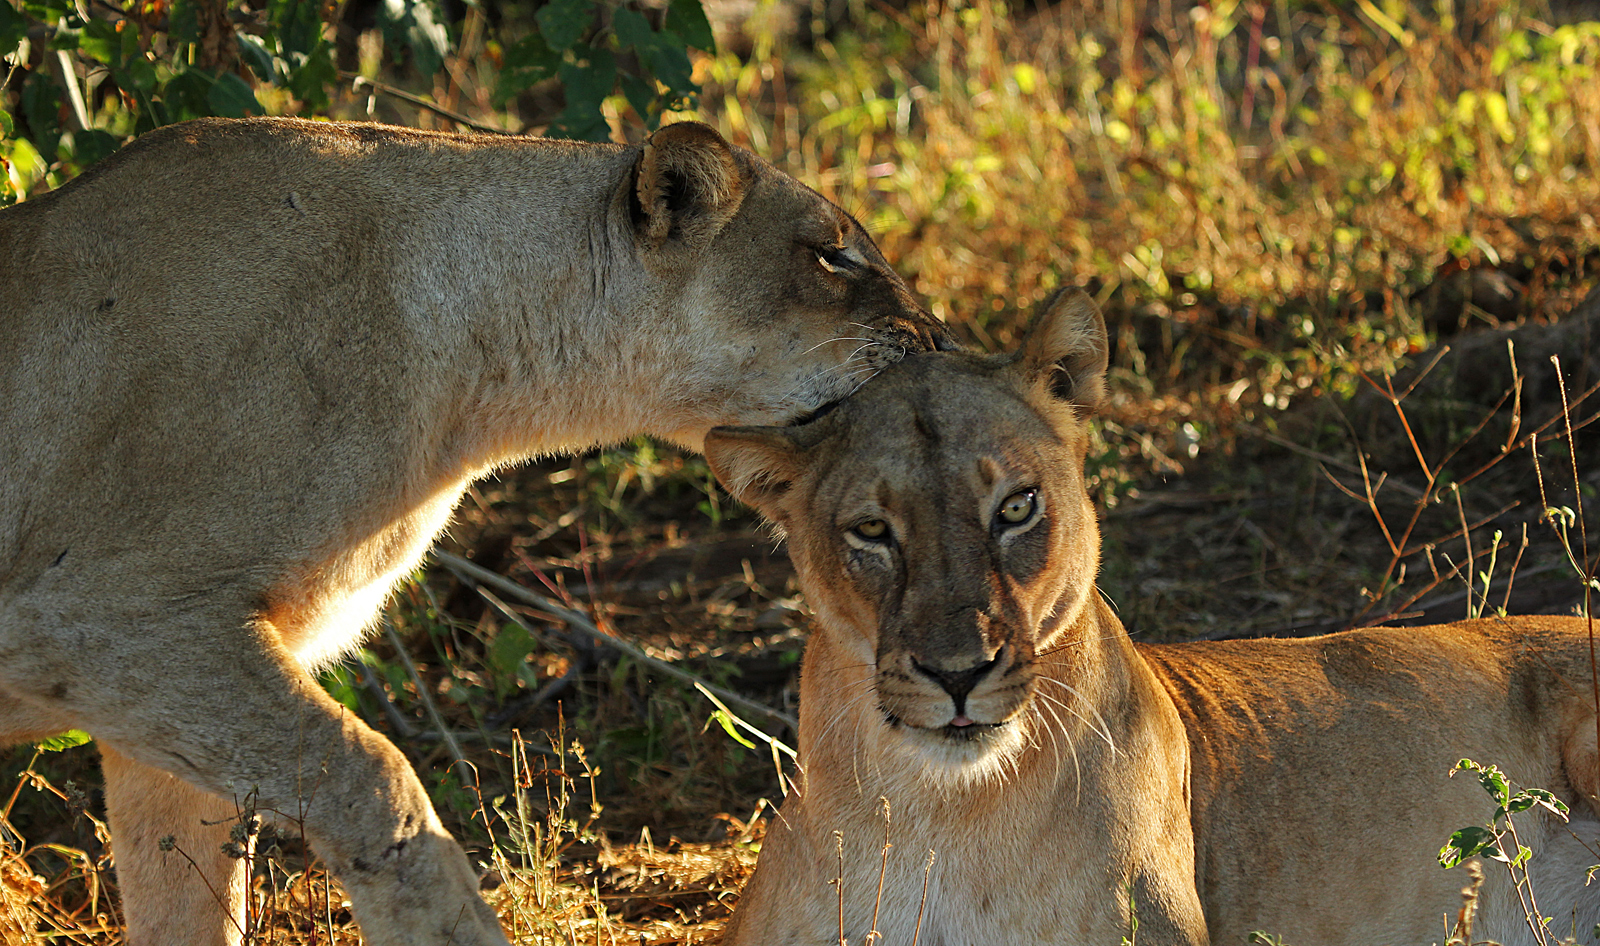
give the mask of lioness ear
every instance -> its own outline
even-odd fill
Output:
[[[720,426],[712,429],[706,437],[704,451],[715,476],[734,497],[759,511],[775,524],[781,524],[794,482],[802,471],[803,448],[792,429],[780,427],[746,426]]]
[[[1042,305],[1019,353],[1020,364],[1027,373],[1047,384],[1055,397],[1072,402],[1085,412],[1095,411],[1105,396],[1105,377],[1108,361],[1108,337],[1103,317],[1092,299],[1080,290],[1074,288],[1059,291]]]
[[[744,199],[748,178],[730,146],[717,131],[704,123],[688,121],[665,126],[652,134],[644,146],[635,181],[636,195],[642,218],[642,237],[651,248],[658,248],[670,239],[678,239],[695,246],[709,240],[735,215]]]

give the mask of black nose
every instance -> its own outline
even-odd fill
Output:
[[[933,668],[913,659],[913,668],[933,680],[952,698],[957,716],[965,714],[965,699],[980,680],[999,663],[1001,653],[997,652],[995,657],[984,663],[962,670],[950,671]]]
[[[895,340],[908,354],[932,351],[951,351],[960,350],[960,346],[946,324],[928,313],[919,311],[916,316],[898,319],[894,326]]]

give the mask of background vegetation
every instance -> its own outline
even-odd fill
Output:
[[[1314,632],[1383,620],[1443,620],[1497,609],[1567,611],[1583,604],[1600,475],[1600,436],[1581,428],[1597,414],[1599,300],[1567,315],[1594,283],[1600,235],[1600,27],[1579,10],[1505,0],[1078,0],[1061,4],[773,2],[741,7],[676,3],[238,0],[0,0],[0,203],[54,188],[146,128],[202,114],[310,115],[637,140],[667,113],[706,120],[858,214],[930,307],[976,347],[1009,345],[1033,304],[1062,283],[1086,285],[1104,305],[1115,337],[1113,395],[1089,468],[1107,534],[1102,584],[1137,637],[1156,640]],[[702,460],[642,441],[522,469],[470,492],[442,557],[401,592],[362,659],[327,675],[329,689],[412,755],[445,816],[503,882],[497,893],[523,942],[710,941],[759,844],[763,800],[779,800],[778,753],[755,733],[788,741],[804,612],[784,558],[713,484]],[[118,941],[92,747],[0,756],[0,940],[36,929],[65,942]],[[338,899],[287,835],[264,842],[258,884],[262,942],[353,942]],[[724,701],[750,728],[650,661],[664,660],[772,711]],[[516,585],[577,611],[561,619]],[[585,622],[641,650],[597,644]]]

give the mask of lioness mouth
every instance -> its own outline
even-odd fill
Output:
[[[1004,727],[1005,723],[974,723],[963,726],[948,724],[937,730],[939,734],[946,738],[956,741],[971,741],[980,740],[990,733]]]
[[[1006,726],[1009,722],[987,723],[980,723],[969,721],[964,725],[947,724],[941,727],[931,728],[916,727],[908,725],[899,717],[885,710],[884,715],[886,723],[893,729],[905,728],[940,736],[955,741],[973,741],[982,739],[989,734]]]

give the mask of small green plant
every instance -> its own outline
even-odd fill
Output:
[[[1461,759],[1449,774],[1453,777],[1457,772],[1468,772],[1476,776],[1485,792],[1496,805],[1486,824],[1463,827],[1452,834],[1438,853],[1439,863],[1448,870],[1479,856],[1504,864],[1516,891],[1528,926],[1536,942],[1544,946],[1554,946],[1562,940],[1549,929],[1550,918],[1542,915],[1527,870],[1533,851],[1521,842],[1513,815],[1541,808],[1565,822],[1569,811],[1567,806],[1546,789],[1529,788],[1514,792],[1506,775],[1494,765],[1481,765],[1469,759]]]

